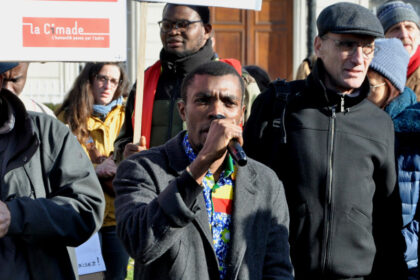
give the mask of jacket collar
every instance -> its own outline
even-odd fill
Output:
[[[3,88],[0,92],[0,97],[11,105],[15,113],[16,122],[14,127],[13,132],[19,141],[15,144],[15,151],[8,151],[5,155],[5,161],[9,161],[15,158],[16,160],[7,165],[6,172],[11,169],[15,168],[17,166],[21,165],[20,158],[25,163],[35,152],[39,145],[39,140],[35,131],[32,121],[29,116],[23,104],[17,96],[11,92]]]
[[[345,109],[349,108],[357,104],[358,104],[368,96],[370,89],[369,84],[367,76],[362,84],[360,88],[354,90],[353,94],[351,96],[345,95],[338,91],[326,88],[325,83],[324,83],[326,75],[330,75],[326,71],[324,66],[322,60],[318,58],[311,73],[307,78],[307,97],[309,98],[316,104],[323,107],[326,106],[330,107],[333,106],[339,106],[343,105]]]

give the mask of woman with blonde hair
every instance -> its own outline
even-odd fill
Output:
[[[106,267],[105,279],[125,279],[127,266],[129,257],[122,244],[116,234],[116,227],[114,203],[115,194],[112,187],[112,180],[116,171],[116,165],[112,158],[114,140],[118,136],[120,129],[124,122],[125,111],[123,104],[123,96],[128,90],[128,78],[122,63],[105,62],[101,63],[87,63],[82,71],[75,81],[73,86],[66,97],[62,105],[56,112],[59,119],[68,125],[90,158],[95,168],[96,173],[104,191],[106,202],[105,216],[102,227],[99,233],[103,255]]]

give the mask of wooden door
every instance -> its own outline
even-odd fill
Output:
[[[255,64],[267,70],[273,80],[278,77],[290,80],[293,78],[293,0],[263,0],[262,10],[258,12],[245,10],[221,8],[211,8],[211,21],[213,25],[215,44],[215,49],[220,58],[235,58],[240,60],[243,65]]]

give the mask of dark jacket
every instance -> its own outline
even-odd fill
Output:
[[[217,54],[213,51],[210,38],[202,49],[197,52],[188,56],[180,58],[173,54],[167,53],[163,48],[160,54],[160,61],[162,66],[162,70],[158,81],[153,108],[150,141],[150,147],[162,145],[181,131],[186,128],[182,121],[178,111],[177,104],[181,97],[181,88],[182,82],[185,76],[199,65],[218,59]],[[127,100],[125,120],[119,135],[115,141],[114,148],[114,159],[118,162],[122,160],[125,145],[133,142],[133,129],[132,120],[135,104],[136,85],[134,85]],[[252,76],[242,67],[242,77],[246,86],[244,104],[246,105],[245,120],[249,114],[251,104],[260,92],[257,84]]]
[[[260,131],[254,124],[259,110],[270,110],[270,104],[264,101],[274,94],[272,88],[261,94],[254,103],[244,134],[245,148],[249,156],[268,162],[284,183],[291,217],[290,230],[291,255],[296,274],[296,279],[335,279],[364,277],[370,275],[373,268],[376,279],[403,279],[406,267],[403,259],[404,241],[401,235],[401,204],[396,183],[393,124],[388,115],[366,99],[369,89],[367,78],[360,88],[356,97],[345,96],[326,89],[322,82],[326,74],[322,62],[318,60],[312,72],[303,85],[289,102],[286,113],[287,144],[282,144],[278,154],[273,154],[259,138]]]
[[[417,254],[419,227],[419,222],[415,215],[419,199],[420,183],[420,126],[419,122],[420,118],[420,103],[417,103],[415,93],[409,88],[405,86],[405,90],[384,109],[391,117],[394,122],[396,138],[396,152],[398,167],[398,182],[400,195],[402,203],[403,225],[402,232],[404,236],[406,244],[405,260],[409,269],[418,268],[418,258]]]
[[[70,130],[59,121],[45,114],[26,112],[22,103],[16,96],[3,88],[0,98],[6,98],[16,113],[14,148],[6,150],[4,154],[5,172],[1,182],[1,200],[7,204],[11,214],[11,223],[6,236],[11,237],[23,248],[29,271],[32,279],[77,279],[76,261],[73,247],[80,245],[90,237],[102,224],[104,208],[104,199],[101,187],[91,164],[83,150]]]
[[[135,155],[121,162],[114,183],[116,199],[117,230],[129,253],[135,260],[135,279],[191,279],[212,280],[220,279],[217,260],[213,247],[213,241],[203,195],[203,189],[185,170],[189,162],[182,145],[182,139],[186,133],[182,132],[164,145]],[[288,211],[282,185],[272,170],[250,159],[245,167],[239,167],[234,189],[231,238],[230,249],[227,259],[228,268],[226,279],[292,279],[288,240]]]

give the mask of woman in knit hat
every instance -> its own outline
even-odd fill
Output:
[[[398,179],[400,195],[402,203],[402,209],[403,227],[402,232],[405,238],[407,248],[405,254],[405,258],[409,271],[409,280],[414,279],[418,279],[418,257],[417,253],[418,249],[418,241],[419,225],[418,221],[415,217],[416,210],[419,198],[420,170],[420,121],[420,103],[417,103],[415,93],[409,88],[405,86],[407,67],[409,60],[409,56],[400,40],[394,38],[392,39],[381,39],[375,40],[375,55],[370,65],[368,76],[371,87],[371,92],[368,98],[374,103],[385,110],[391,117],[394,123],[396,139],[396,155],[398,162]]]

